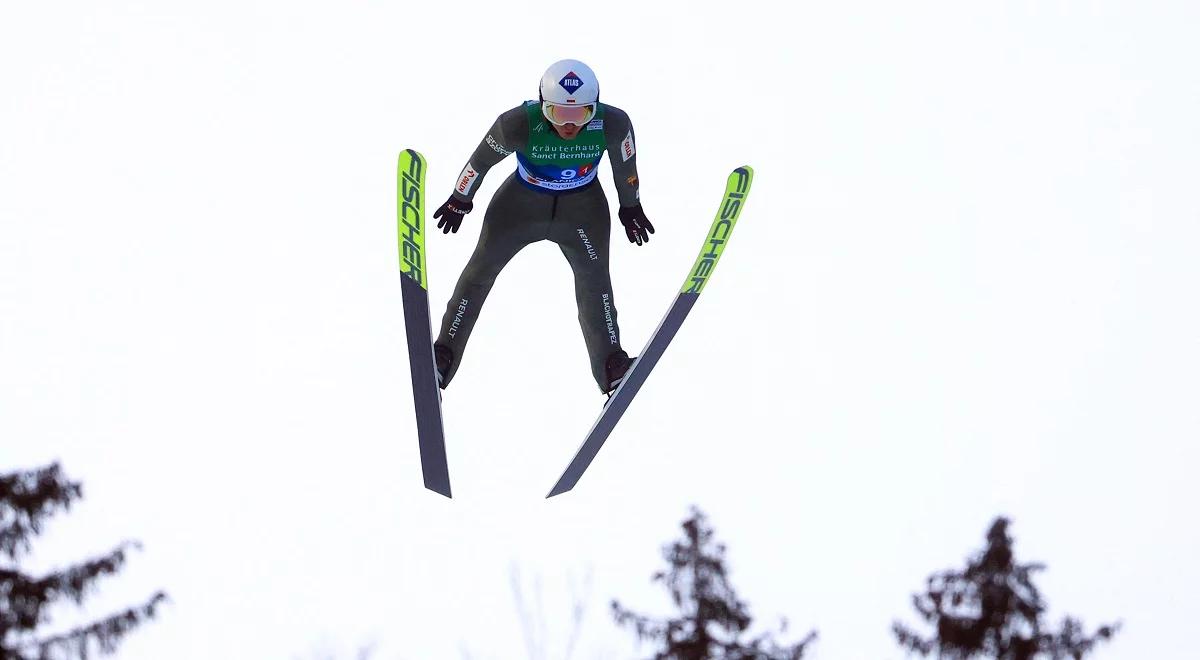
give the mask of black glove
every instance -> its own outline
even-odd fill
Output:
[[[640,204],[630,207],[620,207],[618,213],[620,220],[624,226],[629,241],[640,246],[649,240],[648,234],[656,233],[654,227],[646,217]]]
[[[433,217],[439,219],[437,227],[443,230],[444,235],[453,232],[457,232],[464,216],[472,210],[473,206],[473,202],[469,200],[465,201],[459,201],[452,195],[443,205],[436,210]]]

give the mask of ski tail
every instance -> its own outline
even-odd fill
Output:
[[[408,149],[400,153],[397,174],[397,216],[398,246],[405,324],[424,486],[447,497],[451,497],[440,400],[433,349],[432,328],[428,299],[428,275],[425,247],[425,178],[428,161],[415,150]]]
[[[552,497],[573,489],[601,448],[690,312],[707,283],[726,246],[747,199],[753,179],[753,169],[747,165],[734,170],[729,176],[722,201],[700,253],[682,288],[653,334],[617,389],[612,395],[575,456],[547,496]]]

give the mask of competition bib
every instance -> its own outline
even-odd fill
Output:
[[[598,166],[606,148],[603,121],[603,105],[599,105],[596,116],[585,126],[573,140],[565,140],[559,137],[542,114],[540,102],[531,101],[526,104],[530,128],[527,150],[517,153],[517,174],[525,184],[536,189],[555,191],[571,190],[588,184],[595,178]]]

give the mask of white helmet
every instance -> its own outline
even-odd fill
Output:
[[[552,64],[543,75],[540,82],[540,100],[559,105],[572,105],[595,104],[598,99],[598,84],[595,74],[587,65],[577,60],[565,59]]]

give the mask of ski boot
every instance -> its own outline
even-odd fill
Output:
[[[440,344],[434,343],[434,354],[439,386],[440,389],[445,389],[447,378],[453,358],[453,353],[450,348]]]
[[[620,385],[628,371],[636,360],[634,358],[630,358],[624,350],[618,350],[609,355],[606,359],[605,366],[605,373],[609,386],[605,393],[610,398],[615,391]]]

